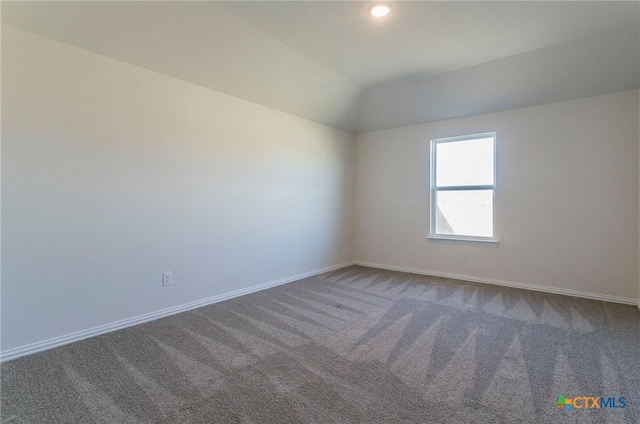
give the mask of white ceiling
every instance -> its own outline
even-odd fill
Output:
[[[367,8],[374,2],[350,1],[316,2],[301,1],[240,1],[222,3],[221,7],[277,39],[360,84],[368,85],[419,73],[433,74],[446,72],[601,33],[638,23],[638,4],[633,2],[452,2],[391,2],[395,9],[388,17],[376,20],[367,15]]]
[[[640,15],[640,2],[481,2],[394,2],[394,13],[377,22],[365,14],[371,2],[327,1],[196,2],[2,1],[3,23],[94,52],[324,124],[352,132],[377,129],[587,96],[638,87],[640,75],[638,30]],[[525,79],[499,77],[528,74],[532,76]]]
[[[420,74],[384,82],[366,89],[366,101],[359,120],[358,131],[371,131],[436,121],[569,100],[638,88],[640,84],[640,32],[637,27],[626,27],[617,30],[512,56],[433,76]]]
[[[71,45],[174,77],[311,120],[352,132],[357,127],[355,105],[362,90],[360,86],[337,72],[282,43],[218,7],[216,2],[132,1],[52,1],[40,2],[20,1],[12,2],[2,1],[2,22]]]

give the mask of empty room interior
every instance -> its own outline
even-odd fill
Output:
[[[439,2],[309,1],[1,1],[1,150],[0,423],[640,423],[640,1],[443,1]]]

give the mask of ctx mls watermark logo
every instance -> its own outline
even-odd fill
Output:
[[[555,406],[567,412],[572,407],[576,409],[589,409],[612,408],[626,408],[626,404],[625,397],[621,397],[617,398],[611,397],[580,396],[572,398],[567,398],[563,395],[559,395],[555,404]]]

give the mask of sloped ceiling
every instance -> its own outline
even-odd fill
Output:
[[[292,114],[345,130],[354,131],[357,126],[355,106],[362,89],[359,85],[333,70],[275,39],[220,8],[213,2],[95,2],[89,1],[71,2],[6,2],[2,1],[2,22],[7,24],[75,46]]]
[[[355,81],[366,86],[416,74],[435,75],[599,34],[618,28],[636,24],[638,20],[638,5],[633,3],[552,1],[462,2],[431,1],[393,2],[394,10],[388,18],[377,20],[370,18],[366,12],[372,2],[311,2],[234,1],[221,3],[222,7],[259,29]]]
[[[389,81],[368,88],[358,128],[362,131],[370,131],[422,123],[581,98],[637,88],[640,83],[640,33],[636,25],[573,41],[433,76],[421,74]]]
[[[640,85],[640,4],[636,2],[394,2],[394,13],[384,20],[374,21],[365,14],[370,2],[21,2],[2,2],[2,21],[10,25],[273,108],[351,132],[368,131],[570,99],[635,88]]]

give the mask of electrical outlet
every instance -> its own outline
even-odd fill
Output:
[[[164,272],[162,275],[162,284],[163,286],[167,286],[172,285],[172,272]]]
[[[468,252],[469,251],[462,251],[461,258],[463,260],[468,260],[469,257]]]

